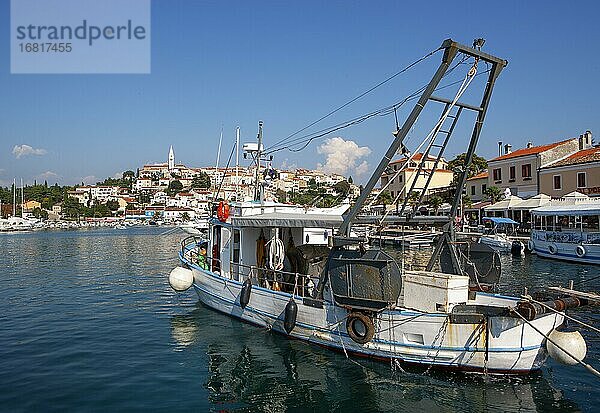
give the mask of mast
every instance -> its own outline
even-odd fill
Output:
[[[21,218],[23,218],[24,202],[24,189],[23,180],[21,177]]]
[[[216,163],[215,170],[215,184],[217,183],[218,173],[219,163],[220,159],[220,155],[222,143],[223,133],[223,128],[221,128],[219,143],[218,147]],[[218,195],[218,192],[215,196],[215,200]]]
[[[259,179],[260,170],[262,153],[262,140],[263,130],[262,132],[263,125],[263,121],[259,121],[259,129],[257,138],[258,140],[258,146],[256,156],[256,160],[255,183],[255,190],[254,201],[261,201],[261,206],[264,205],[264,201],[261,186]]]
[[[16,178],[13,178],[13,212],[12,216],[15,217],[16,215]]]
[[[240,193],[239,188],[239,153],[240,133],[240,126],[236,127],[236,166],[235,170],[236,180],[236,201],[239,202]]]

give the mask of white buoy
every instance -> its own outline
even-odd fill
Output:
[[[169,281],[170,285],[174,290],[178,292],[182,292],[188,289],[192,286],[194,280],[193,273],[190,269],[183,268],[178,266],[171,271],[169,275]]]
[[[554,330],[548,335],[547,349],[550,356],[559,363],[567,365],[574,365],[585,358],[587,351],[587,346],[583,337],[578,331],[570,332],[565,332]],[[569,354],[557,347],[557,345],[566,350]],[[573,357],[577,358],[576,361]]]

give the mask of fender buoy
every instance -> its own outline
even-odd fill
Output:
[[[533,251],[535,246],[533,241],[531,240],[529,240],[527,244],[527,247],[530,252]]]
[[[290,300],[287,304],[285,308],[284,315],[284,329],[289,335],[294,328],[296,324],[297,312],[298,308],[293,298],[290,298]]]
[[[171,271],[169,275],[169,281],[170,285],[174,290],[178,292],[182,292],[188,289],[193,285],[194,279],[193,272],[189,269],[177,266]]]
[[[581,258],[585,256],[587,251],[583,245],[578,245],[576,248],[576,255]]]
[[[516,240],[512,242],[511,247],[511,254],[514,256],[520,256],[524,255],[525,249],[524,243],[518,240]]]
[[[366,315],[362,313],[357,312],[353,312],[348,315],[346,325],[347,330],[348,334],[352,340],[360,344],[365,344],[369,342],[373,337],[375,332],[373,322],[371,318]]]
[[[585,358],[587,354],[587,345],[580,332],[576,331],[572,332],[565,332],[554,330],[548,335],[548,339],[546,345],[549,355],[558,362],[567,365],[574,365]],[[570,353],[570,355],[563,351],[558,346]]]
[[[551,244],[549,244],[547,248],[548,248],[548,252],[553,255],[557,253],[557,248],[555,244],[553,243]]]
[[[217,211],[217,216],[220,222],[226,222],[229,216],[230,212],[230,208],[227,202],[225,201],[221,201],[218,206]]]
[[[252,287],[252,283],[248,277],[244,282],[240,293],[240,307],[245,308],[249,302],[251,294]]]

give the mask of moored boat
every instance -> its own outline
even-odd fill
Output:
[[[548,205],[532,210],[533,226],[528,248],[537,255],[542,257],[582,263],[600,264],[600,201],[592,199],[581,202],[556,201]]]
[[[259,180],[262,157],[262,121],[259,125],[258,142],[250,154],[256,165],[255,198],[253,202],[219,202],[215,216],[209,220],[208,240],[190,237],[183,240],[179,254],[181,265],[170,273],[169,282],[177,292],[193,288],[204,305],[233,317],[303,341],[360,356],[457,370],[496,373],[526,373],[541,367],[546,357],[546,341],[565,343],[565,333],[556,329],[563,324],[565,309],[580,306],[580,301],[556,298],[537,305],[526,299],[493,293],[496,272],[492,267],[487,271],[472,261],[468,246],[459,249],[455,234],[455,221],[462,194],[456,190],[449,217],[427,217],[445,223],[426,271],[407,270],[383,250],[369,246],[366,237],[358,237],[352,230],[352,225],[361,223],[360,213],[374,187],[396,153],[404,148],[403,141],[428,101],[445,103],[443,114],[422,145],[428,145],[424,160],[433,148],[442,148],[435,156],[436,166],[462,109],[477,111],[477,116],[458,188],[463,187],[479,136],[495,80],[507,62],[479,51],[483,41],[478,39],[475,48],[469,48],[448,40],[443,43],[444,56],[439,68],[405,122],[394,134],[395,138],[351,208],[316,209],[264,201],[265,180]],[[457,95],[452,100],[431,95],[459,52],[473,62]],[[482,102],[479,106],[462,103],[459,98],[477,72],[477,63],[485,61],[490,68]],[[586,356],[584,339],[574,339],[557,348],[567,350],[579,363]],[[435,144],[448,117],[454,120],[447,127],[443,143]],[[414,217],[403,210],[395,219],[406,223]],[[417,193],[421,202],[427,190],[427,184]],[[417,190],[415,179],[407,193]],[[416,174],[424,169],[422,160]]]
[[[493,217],[485,217],[481,220],[485,223],[490,223],[492,227],[485,230],[484,234],[480,237],[478,242],[489,246],[493,249],[499,252],[510,252],[514,242],[508,237],[515,232],[516,228],[519,224],[515,221],[509,218]]]

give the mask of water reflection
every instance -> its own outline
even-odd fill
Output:
[[[199,350],[208,356],[207,375],[203,385],[209,392],[209,401],[215,411],[326,411],[337,410],[360,411],[432,411],[441,412],[468,411],[579,411],[578,406],[553,387],[542,373],[521,377],[488,377],[440,372],[432,372],[426,375],[392,370],[389,364],[362,360],[346,360],[344,356],[315,346],[283,337],[231,319],[198,304],[189,314],[172,316],[171,321],[172,336],[179,350]]]

